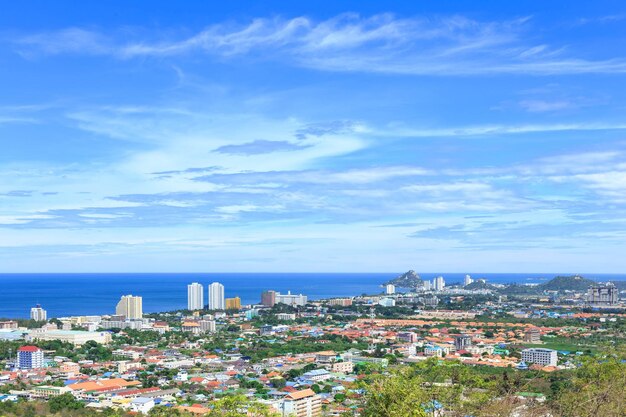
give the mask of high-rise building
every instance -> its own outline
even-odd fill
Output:
[[[210,284],[208,288],[208,306],[209,310],[224,310],[225,308],[224,290],[224,286],[217,282],[213,282],[215,283]]]
[[[188,310],[192,311],[197,310],[202,310],[204,307],[204,299],[203,294],[204,290],[202,285],[194,282],[194,283],[188,285]]]
[[[427,291],[431,290],[432,284],[431,286],[431,281],[427,280],[422,282],[422,286],[423,290]]]
[[[441,276],[437,276],[433,281],[433,286],[435,291],[441,291],[444,289],[445,285],[445,281],[443,277]]]
[[[470,275],[465,275],[464,282],[464,286],[467,286],[474,282]]]
[[[240,297],[235,297],[233,298],[226,298],[225,301],[225,309],[230,310],[237,310],[241,309],[241,301]]]
[[[134,320],[143,318],[142,303],[142,296],[124,295],[126,296],[122,296],[116,307],[116,315],[122,315],[127,319]]]
[[[39,321],[46,321],[47,319],[47,312],[38,303],[35,307],[31,308],[30,313],[30,317],[32,320]]]
[[[270,290],[262,292],[261,299],[261,304],[268,307],[272,307],[275,305],[276,301],[276,292],[272,290]]]
[[[587,301],[590,306],[613,306],[619,303],[619,298],[617,286],[610,282],[605,284],[595,285],[590,286],[587,293]]]
[[[472,342],[471,336],[467,335],[458,335],[460,336],[455,336],[454,340],[454,344],[457,351],[465,350],[469,347],[471,346],[471,342]]]
[[[395,286],[392,284],[387,284],[385,290],[387,295],[390,295],[395,293]]]
[[[521,359],[525,362],[530,363],[534,363],[546,366],[556,366],[558,362],[557,351],[555,350],[540,348],[530,348],[528,349],[523,349],[521,352]]]
[[[18,369],[38,369],[44,367],[44,355],[43,350],[35,346],[23,346],[18,349],[17,364]]]

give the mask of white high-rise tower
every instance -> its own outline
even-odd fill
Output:
[[[439,276],[435,278],[433,282],[433,286],[435,291],[441,291],[444,289],[445,285],[445,281],[443,277],[441,276]]]
[[[188,285],[188,310],[194,311],[195,310],[202,310],[204,307],[204,301],[203,292],[204,290],[202,285],[194,282],[194,283]]]
[[[464,286],[467,286],[473,282],[473,280],[470,275],[465,275],[464,282]]]
[[[31,308],[30,314],[30,318],[33,320],[38,321],[46,321],[47,319],[47,312],[40,306],[42,305],[37,304],[36,307]]]
[[[215,283],[210,284],[208,288],[208,306],[209,310],[225,310],[224,286],[217,282],[213,282]]]

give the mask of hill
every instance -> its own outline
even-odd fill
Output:
[[[575,276],[558,276],[554,278],[546,283],[539,286],[540,289],[544,290],[559,291],[563,291],[567,290],[576,291],[582,292],[587,290],[590,285],[596,284],[596,282],[577,275]]]
[[[382,285],[392,284],[398,287],[405,288],[414,288],[422,285],[423,281],[415,271],[411,270],[387,282]]]

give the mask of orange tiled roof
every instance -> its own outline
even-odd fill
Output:
[[[73,390],[79,390],[90,391],[106,389],[126,388],[127,387],[140,385],[141,383],[138,381],[127,381],[121,378],[116,378],[114,379],[104,379],[96,381],[90,381],[73,384],[67,386]]]
[[[297,400],[316,395],[314,391],[311,389],[304,389],[304,390],[292,392],[293,393],[288,394],[286,398],[293,400]]]

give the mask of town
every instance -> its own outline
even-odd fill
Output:
[[[461,409],[467,415],[521,415],[543,409],[543,415],[557,415],[548,408],[553,403],[565,408],[567,394],[557,388],[582,368],[615,358],[623,382],[626,313],[620,283],[596,283],[580,277],[558,277],[540,287],[520,288],[493,284],[467,276],[462,283],[446,285],[444,277],[437,277],[434,282],[422,281],[412,270],[392,281],[411,288],[384,283],[380,294],[313,300],[302,294],[263,291],[257,304],[243,305],[238,297],[224,298],[224,286],[217,282],[209,284],[205,303],[205,286],[197,282],[187,285],[187,310],[144,314],[142,296],[122,295],[112,315],[49,318],[40,304],[31,309],[30,320],[5,320],[0,322],[0,415],[27,415],[28,411],[43,415],[73,411],[79,415],[179,415],[183,416],[226,415],[270,415],[303,417],[375,415],[372,393],[400,377],[408,387],[419,376],[423,394],[417,415],[448,416]],[[508,408],[510,414],[480,414],[495,406]],[[392,401],[403,401],[396,392]]]

